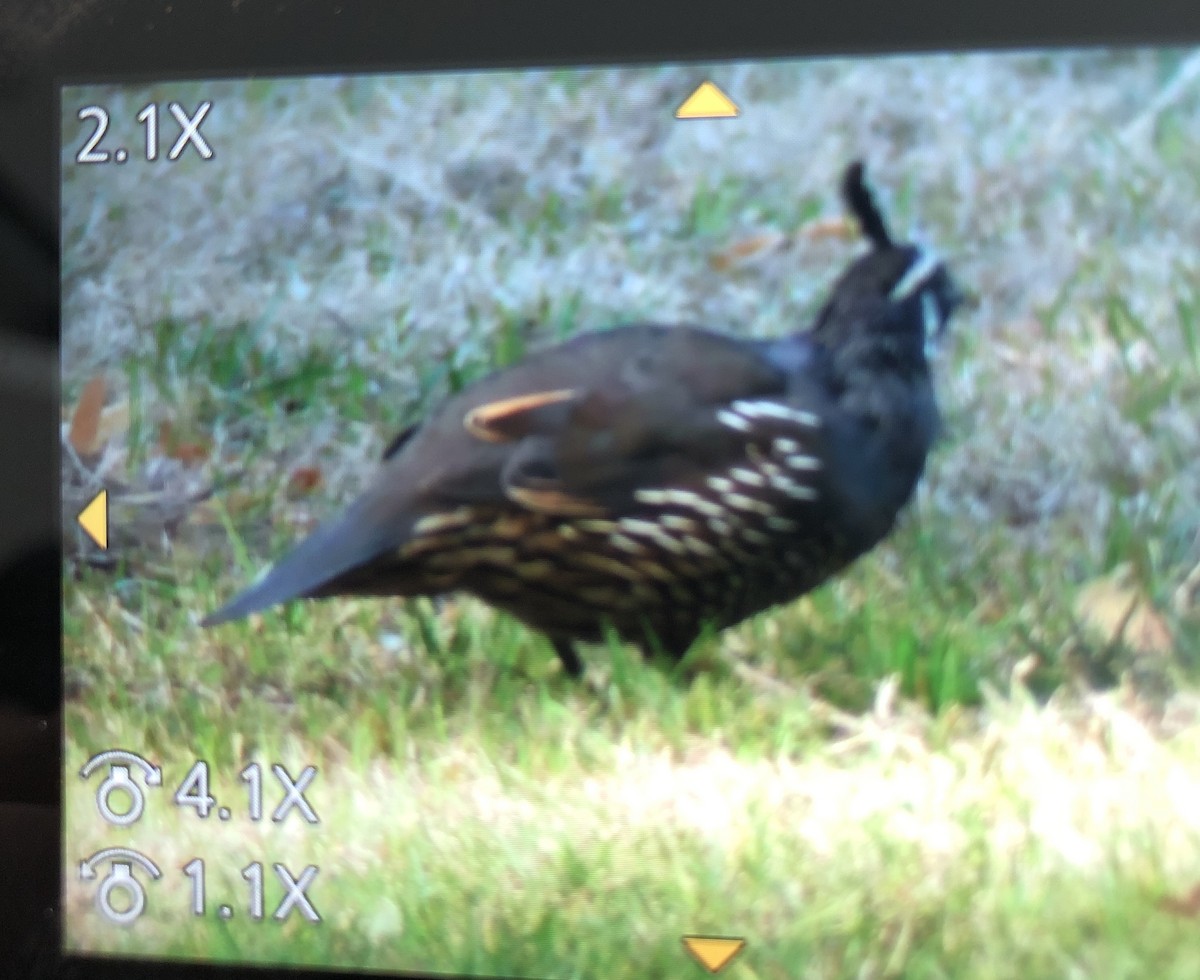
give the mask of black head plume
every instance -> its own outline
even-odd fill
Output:
[[[894,244],[880,210],[865,180],[865,166],[861,160],[850,163],[846,170],[842,182],[842,193],[847,207],[857,221],[863,233],[877,249],[889,248]]]
[[[827,345],[835,348],[874,337],[891,348],[911,351],[919,360],[928,343],[943,335],[948,319],[963,298],[940,260],[933,252],[916,244],[894,240],[866,180],[865,165],[860,161],[853,161],[843,174],[841,189],[846,207],[856,220],[872,249],[851,263],[835,283],[827,301],[814,322],[813,333]]]

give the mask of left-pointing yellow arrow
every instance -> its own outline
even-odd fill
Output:
[[[102,549],[108,550],[108,505],[107,490],[102,490],[77,517],[78,523],[94,542]]]

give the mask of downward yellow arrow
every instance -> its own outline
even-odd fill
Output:
[[[683,942],[688,951],[711,973],[715,974],[727,966],[746,944],[744,939],[706,936],[684,936]]]

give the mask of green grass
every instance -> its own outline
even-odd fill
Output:
[[[713,183],[701,184],[697,189],[689,210],[684,217],[679,233],[681,238],[688,240],[696,238],[715,238],[734,232],[737,219],[747,200],[746,192],[739,182],[727,178]]]
[[[989,553],[977,555],[976,581],[931,588],[938,531],[912,521],[886,550],[809,599],[697,644],[682,666],[650,665],[615,640],[587,650],[595,675],[585,686],[563,677],[548,645],[505,617],[461,600],[438,614],[427,603],[335,602],[300,605],[207,632],[195,627],[196,614],[219,604],[229,585],[219,561],[180,554],[159,580],[132,577],[110,589],[100,572],[65,582],[69,771],[102,747],[131,746],[165,766],[168,784],[138,836],[170,871],[136,935],[78,925],[67,941],[120,953],[154,947],[161,955],[266,962],[279,955],[276,935],[286,935],[291,962],[521,976],[672,975],[683,968],[678,937],[686,933],[745,934],[752,943],[739,968],[746,977],[845,976],[872,964],[877,976],[1049,976],[1069,972],[1185,977],[1200,962],[1188,956],[1191,922],[1162,911],[1157,902],[1192,879],[1164,856],[1153,808],[1136,808],[1115,826],[1078,820],[1099,861],[1064,864],[1055,833],[1034,819],[1050,766],[1074,809],[1131,776],[1118,762],[1123,729],[1108,719],[1113,757],[1080,771],[1073,716],[1109,718],[1087,701],[1047,715],[1025,694],[985,705],[981,679],[1003,684],[1004,650],[1031,590],[1020,576],[988,583]],[[323,825],[282,832],[247,821],[237,773],[251,760],[321,771],[312,799]],[[245,885],[235,873],[252,860],[283,860],[295,876],[310,862],[323,869],[311,893],[326,925],[253,923],[244,916]],[[218,773],[212,792],[238,814],[223,825],[168,806],[168,793],[197,758]],[[240,909],[231,923],[180,917],[188,898],[181,865],[201,853],[214,871],[209,894]],[[87,854],[114,842],[90,815],[92,786],[68,780],[69,836]],[[1200,761],[1200,742],[1159,743],[1147,764],[1164,776]],[[1009,611],[980,619],[973,604],[989,586]],[[1180,859],[1200,874],[1200,828],[1192,828]],[[895,678],[900,699],[892,708],[873,703],[886,678]],[[268,876],[267,911],[283,896]]]
[[[526,976],[669,975],[682,968],[677,937],[688,932],[744,933],[752,943],[741,967],[749,976],[844,975],[873,962],[881,976],[1046,976],[1118,966],[1104,975],[1188,975],[1191,922],[1158,908],[1162,895],[1185,888],[1199,869],[1195,830],[1166,861],[1152,809],[1123,813],[1120,825],[1102,824],[1120,768],[1115,756],[1088,761],[1073,726],[1031,707],[993,705],[1000,743],[990,743],[968,719],[881,721],[844,740],[827,741],[826,727],[803,696],[748,694],[717,671],[682,687],[618,655],[610,684],[595,695],[557,678],[523,678],[520,644],[456,668],[422,662],[383,672],[370,663],[371,645],[345,621],[336,644],[304,643],[336,615],[326,611],[293,637],[281,628],[235,641],[246,675],[230,686],[223,645],[199,637],[174,652],[151,647],[130,669],[143,688],[107,680],[105,691],[117,698],[93,713],[75,702],[67,716],[70,769],[98,746],[135,745],[165,767],[168,793],[198,757],[216,773],[212,792],[237,815],[227,824],[207,823],[157,797],[135,839],[171,872],[154,889],[146,923],[135,934],[80,925],[67,941],[122,953],[154,947],[163,955],[255,961],[277,955],[281,927],[291,961]],[[248,822],[236,773],[250,760],[282,761],[294,775],[307,762],[321,770],[311,797],[322,827],[266,827]],[[326,925],[250,923],[241,910],[245,887],[235,873],[252,860],[283,860],[295,875],[310,862],[323,869],[310,894]],[[209,895],[239,908],[230,924],[182,917],[188,894],[179,867],[198,854],[214,869]],[[86,854],[121,837],[96,826],[89,798],[95,786],[68,781],[69,839]],[[1170,784],[1175,767],[1195,765],[1200,746],[1192,739],[1154,750],[1140,779],[1152,797]],[[1044,820],[1064,805],[1103,860],[1068,865]],[[268,879],[268,912],[283,893]],[[1116,755],[1123,743],[1118,725],[1107,736]],[[70,902],[86,902],[83,890],[71,885]],[[140,718],[136,705],[154,704],[154,713]],[[494,643],[509,631],[493,623]],[[531,650],[524,669],[540,669]]]

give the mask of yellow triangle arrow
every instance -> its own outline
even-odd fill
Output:
[[[746,940],[739,938],[700,936],[685,936],[682,941],[690,954],[711,973],[715,974],[724,969],[745,946]]]
[[[705,81],[680,105],[675,114],[678,119],[730,118],[738,116],[740,111],[737,105],[720,89],[710,81]]]
[[[93,541],[102,549],[107,550],[108,546],[108,499],[106,490],[102,490],[77,517],[78,523]]]

